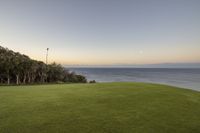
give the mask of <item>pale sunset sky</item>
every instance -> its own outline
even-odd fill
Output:
[[[110,65],[121,64],[125,65],[136,64],[148,64],[171,63],[200,63],[200,0],[0,0],[0,45],[27,55],[34,59],[45,61],[46,47],[50,48],[49,53],[49,61],[60,63],[64,65]]]

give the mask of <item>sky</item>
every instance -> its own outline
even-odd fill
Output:
[[[46,48],[49,48],[49,62],[56,62],[65,65],[110,65],[155,64],[178,63],[200,63],[200,0],[0,0],[0,45],[27,55],[34,59],[45,61]]]

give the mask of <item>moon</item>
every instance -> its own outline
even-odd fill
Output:
[[[139,54],[143,54],[144,53],[142,49],[141,51],[140,49]]]

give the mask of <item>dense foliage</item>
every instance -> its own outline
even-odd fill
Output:
[[[28,56],[19,53],[0,46],[0,83],[3,84],[23,84],[44,83],[55,83],[55,82],[59,83],[68,82],[79,83],[83,83],[87,82],[86,78],[85,77],[81,75],[77,75],[73,72],[70,72],[63,67],[59,64],[54,63],[47,65],[43,62],[30,59]]]

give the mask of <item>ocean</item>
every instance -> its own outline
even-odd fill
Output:
[[[92,80],[96,80],[98,82],[139,82],[156,83],[170,85],[185,88],[196,90],[200,91],[200,69],[185,69],[179,68],[181,69],[173,68],[69,68],[70,71],[73,71],[79,74],[85,75],[87,77],[88,81]]]

